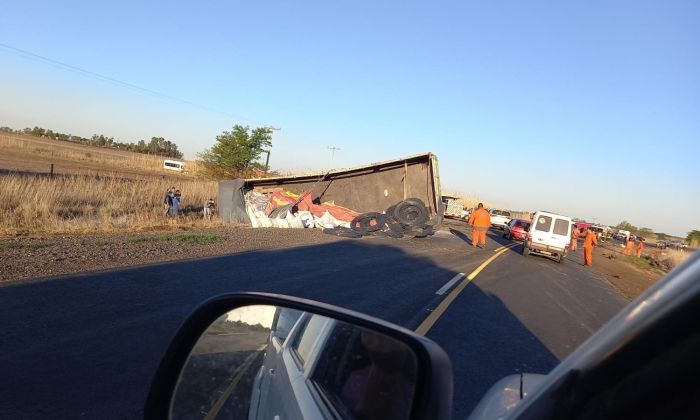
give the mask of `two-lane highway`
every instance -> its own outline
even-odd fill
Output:
[[[32,282],[8,284],[0,287],[0,316],[4,329],[0,349],[0,365],[4,376],[0,382],[0,412],[4,418],[131,418],[140,416],[151,378],[172,336],[186,317],[201,301],[221,293],[247,291],[268,291],[313,299],[357,310],[415,329],[451,294],[453,300],[426,333],[445,348],[451,357],[455,373],[455,415],[464,417],[486,389],[502,376],[519,371],[546,372],[625,304],[625,300],[598,276],[571,260],[561,266],[549,260],[521,257],[518,244],[497,257],[466,284],[467,277],[507,242],[492,234],[487,250],[473,249],[464,242],[470,237],[459,228],[426,239],[400,240],[369,238],[292,249],[252,252],[186,262],[155,265]],[[460,294],[451,293],[462,285]]]

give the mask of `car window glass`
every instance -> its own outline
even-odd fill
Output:
[[[327,319],[319,316],[313,316],[304,320],[304,324],[300,326],[301,330],[296,335],[292,347],[296,352],[299,357],[304,364],[308,361],[313,345]]]
[[[344,418],[365,419],[405,419],[409,416],[416,380],[416,359],[412,351],[404,344],[384,336],[344,323],[337,323],[324,345],[311,379],[320,389],[331,406]]]
[[[542,215],[540,216],[539,216],[537,220],[535,229],[538,231],[549,232],[551,226],[552,220],[552,218],[548,216]]]
[[[277,338],[282,342],[286,339],[289,333],[303,312],[286,308],[278,308],[275,317],[272,328],[273,336]]]
[[[569,222],[566,220],[557,218],[555,221],[554,226],[553,233],[559,235],[564,235],[564,236],[568,235],[569,226]]]

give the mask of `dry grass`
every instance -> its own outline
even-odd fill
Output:
[[[43,176],[8,175],[0,177],[0,235],[16,235],[36,233],[76,233],[139,230],[168,225],[162,214],[164,193],[173,185],[173,180],[164,180],[158,177],[137,180],[124,178],[119,173],[101,177],[73,175],[51,177]],[[182,179],[174,185],[182,191],[182,207],[200,208],[208,197],[216,197],[217,183]],[[179,220],[179,224],[204,224],[199,213],[193,212]]]
[[[474,208],[480,203],[483,203],[484,207],[488,209],[493,208],[503,210],[508,210],[502,206],[476,197],[470,196],[466,194],[461,193],[452,191],[443,191],[443,194],[446,195],[458,197],[457,201],[465,207],[469,209]],[[513,218],[522,218],[527,219],[531,218],[531,213],[527,212],[509,210]]]
[[[659,251],[654,257],[663,265],[669,268],[674,268],[684,262],[688,258],[693,254],[687,251],[672,249],[665,249]]]

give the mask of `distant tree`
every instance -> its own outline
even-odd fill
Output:
[[[77,136],[55,132],[50,129],[45,129],[36,126],[33,128],[26,128],[22,130],[16,130],[16,132],[40,137],[44,136],[58,140],[78,142],[100,147],[115,148],[132,151],[140,153],[146,153],[176,158],[180,159],[184,156],[178,149],[176,144],[161,137],[152,137],[151,141],[147,144],[144,140],[140,140],[136,143],[124,143],[117,141],[112,137],[108,137],[103,134],[93,134],[89,139]],[[0,132],[15,132],[11,127],[0,127]]]
[[[216,144],[211,148],[198,155],[205,175],[209,177],[219,179],[237,176],[243,172],[261,166],[256,162],[264,150],[271,146],[271,129],[263,127],[259,127],[252,130],[248,126],[234,125],[231,132],[227,131],[216,137]]]
[[[665,240],[669,238],[669,235],[668,235],[664,233],[657,233],[656,235],[658,240]]]
[[[145,140],[142,139],[138,141],[138,142],[135,146],[135,151],[139,153],[147,153],[148,151],[147,144],[146,146]]]
[[[649,228],[643,227],[642,227],[638,229],[640,233],[652,234],[653,232],[653,230]]]
[[[44,129],[37,126],[35,126],[32,130],[31,128],[30,134],[34,136],[40,137],[44,135],[46,131]]]
[[[693,230],[687,234],[686,239],[686,240],[690,246],[695,248],[696,246],[697,248],[700,243],[700,230]]]
[[[614,227],[620,230],[636,231],[637,230],[636,226],[635,226],[630,223],[626,221],[623,221],[619,223]]]

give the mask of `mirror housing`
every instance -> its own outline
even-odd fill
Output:
[[[448,356],[438,345],[430,340],[402,327],[353,311],[309,300],[275,294],[261,293],[238,293],[218,296],[207,301],[198,307],[185,321],[170,344],[155,374],[144,410],[144,417],[150,419],[169,419],[171,402],[175,393],[180,374],[186,364],[191,352],[204,332],[221,316],[233,310],[247,306],[262,305],[282,307],[327,317],[388,336],[404,344],[413,351],[417,360],[416,386],[411,414],[411,419],[443,419],[450,418],[452,409],[453,381],[451,364]]]

